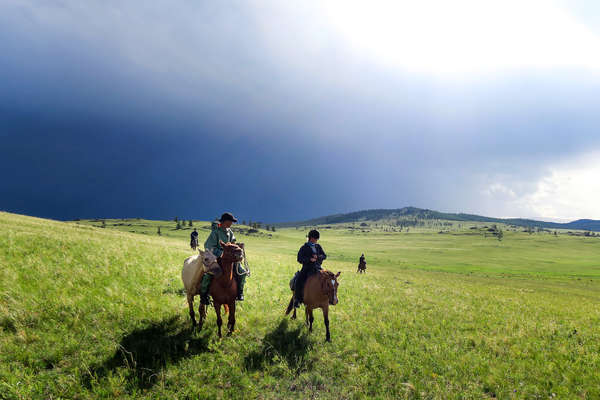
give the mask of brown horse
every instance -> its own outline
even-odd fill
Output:
[[[328,311],[329,305],[334,305],[338,304],[337,291],[339,284],[337,280],[341,273],[334,274],[332,271],[321,270],[307,278],[304,288],[304,297],[306,324],[309,325],[309,332],[312,332],[312,326],[314,319],[313,314],[313,310],[317,308],[322,308],[326,330],[326,341],[331,342],[329,324]],[[293,305],[294,301],[293,295],[286,311],[287,316],[293,308],[292,319],[296,319],[296,310]]]
[[[218,258],[218,262],[221,267],[222,271],[220,275],[213,278],[209,289],[209,293],[212,297],[217,318],[218,336],[222,337],[221,330],[222,323],[221,312],[221,307],[223,304],[226,315],[229,312],[228,325],[228,336],[234,331],[235,323],[235,309],[237,293],[237,283],[234,277],[234,263],[242,261],[243,255],[243,244],[238,245],[234,243],[225,243],[221,241],[220,244],[224,251],[222,255]],[[202,304],[199,311],[200,315],[199,327],[201,330],[206,314],[205,305]]]

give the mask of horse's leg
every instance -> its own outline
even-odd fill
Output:
[[[235,317],[236,303],[234,300],[229,306],[228,328],[228,335],[231,335],[234,330],[235,326]]]
[[[206,306],[200,302],[199,309],[198,308],[199,318],[199,322],[198,326],[199,330],[201,330],[206,317]]]
[[[192,327],[193,329],[196,325],[196,322],[194,310],[194,303],[193,294],[187,294],[187,298],[189,309],[189,314],[191,318],[192,322]]]
[[[328,310],[328,304],[326,304],[326,305],[322,307],[324,319],[324,321],[326,329],[326,341],[329,342],[331,341],[329,325]]]
[[[313,314],[313,309],[308,307],[306,309],[306,317],[307,323],[309,326],[309,332],[312,332],[313,326],[314,317]]]
[[[216,313],[217,318],[218,334],[219,338],[223,337],[222,336],[221,331],[222,322],[221,313],[221,304],[216,302],[214,302],[214,306]]]

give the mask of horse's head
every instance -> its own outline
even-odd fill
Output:
[[[337,291],[339,284],[337,280],[341,273],[342,272],[335,273],[328,271],[322,271],[321,280],[322,287],[324,294],[327,294],[329,298],[329,304],[334,305],[338,303]]]
[[[205,267],[209,267],[214,264],[217,263],[217,257],[213,254],[214,253],[210,250],[203,251],[199,249],[199,251],[200,257]]]
[[[223,249],[223,253],[221,257],[225,260],[236,262],[242,261],[243,257],[243,244],[238,245],[234,243],[225,243],[222,241],[220,241],[220,244]]]

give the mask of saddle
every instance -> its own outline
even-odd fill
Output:
[[[298,272],[297,270],[289,283],[290,290],[295,291],[296,286],[296,282],[299,276],[300,272],[299,269]],[[307,277],[306,278],[308,281],[308,277],[309,277],[322,270],[322,267],[319,267],[308,273]]]

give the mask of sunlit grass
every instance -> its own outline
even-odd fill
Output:
[[[306,231],[287,229],[258,236],[239,236],[247,245],[252,274],[247,283],[247,301],[239,304],[235,335],[218,341],[212,309],[202,332],[191,332],[180,276],[183,259],[191,253],[188,244],[189,230],[174,230],[173,222],[106,220],[107,228],[98,228],[99,222],[65,223],[0,213],[0,399],[27,398],[342,398],[547,398],[600,397],[600,339],[600,239],[507,232],[502,242],[478,235],[454,235],[423,232],[389,234],[381,232],[358,234],[340,230],[322,230],[322,244],[329,256],[325,267],[341,272],[340,303],[330,311],[333,343],[324,344],[325,332],[320,311],[315,314],[315,331],[309,335],[300,321],[287,321],[282,315],[290,296],[288,280],[299,267],[294,258]],[[367,255],[368,274],[357,275],[356,265],[361,252]],[[157,225],[165,226],[162,237],[156,234]],[[201,240],[209,231],[200,228]],[[198,228],[209,224],[196,221]]]

